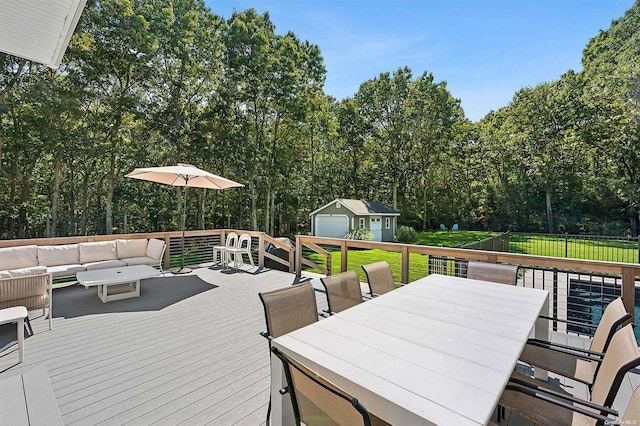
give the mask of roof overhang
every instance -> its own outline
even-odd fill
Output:
[[[74,31],[87,0],[0,0],[0,51],[43,64],[52,68],[57,67],[60,63]]]

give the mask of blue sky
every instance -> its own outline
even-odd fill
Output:
[[[402,66],[410,66],[415,78],[425,71],[433,73],[436,81],[446,81],[450,92],[461,101],[467,117],[476,122],[490,111],[506,105],[518,89],[558,78],[569,69],[580,70],[582,51],[589,39],[610,26],[612,20],[620,18],[634,4],[632,0],[343,0],[205,0],[211,11],[228,19],[234,10],[256,9],[260,13],[268,11],[278,34],[291,30],[300,38],[320,47],[327,70],[325,92],[339,99],[354,96],[361,83],[387,71],[392,72]]]

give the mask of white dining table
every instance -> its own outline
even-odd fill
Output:
[[[548,321],[538,317],[548,313],[548,291],[463,278],[433,274],[313,324],[275,339],[272,344],[356,397],[371,413],[393,425],[483,425],[488,423],[527,340],[533,331],[536,338],[549,339]],[[289,396],[281,396],[278,391],[286,385],[280,360],[272,355],[271,371],[272,425],[294,424]]]

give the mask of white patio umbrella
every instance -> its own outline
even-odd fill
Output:
[[[184,187],[183,201],[183,209],[181,217],[181,228],[182,232],[181,249],[181,268],[175,273],[185,273],[191,271],[184,267],[184,248],[185,232],[186,210],[186,195],[187,187],[211,188],[221,190],[234,187],[243,187],[244,185],[200,169],[194,166],[187,164],[179,164],[175,166],[170,166],[143,168],[137,168],[125,176],[131,178],[145,180],[175,186],[180,186]]]

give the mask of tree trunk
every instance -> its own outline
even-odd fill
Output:
[[[114,145],[112,151],[110,154],[110,161],[109,172],[107,178],[107,194],[105,204],[105,235],[112,235],[113,217],[113,201],[115,182],[115,147]]]
[[[640,210],[637,203],[633,203],[628,207],[629,219],[629,230],[632,237],[638,237],[640,230]]]
[[[266,188],[265,205],[264,230],[265,233],[271,235],[269,225],[270,227],[271,209],[271,183],[267,182]]]
[[[393,184],[392,202],[392,206],[394,210],[397,210],[397,199],[398,187],[399,185],[397,177],[394,177]]]
[[[552,211],[551,192],[550,188],[547,188],[546,193],[546,211],[548,226],[548,232],[553,234],[554,230],[553,215]]]
[[[275,191],[273,191],[271,199],[271,204],[270,208],[271,212],[270,217],[271,217],[270,224],[270,230],[268,233],[269,235],[274,236],[277,234],[275,230],[275,201],[276,195]]]
[[[92,170],[92,168],[86,170],[82,184],[82,207],[81,230],[81,235],[87,235],[88,216],[89,208],[89,186],[90,174],[89,170]],[[93,161],[91,167],[95,165]]]
[[[60,160],[56,159],[54,167],[54,184],[52,197],[50,229],[47,230],[48,237],[57,237],[58,206],[60,194],[60,186],[61,164]]]
[[[257,221],[258,223],[257,214],[257,200],[256,185],[253,179],[250,183],[250,188],[251,210],[251,230],[257,230],[258,228]]]
[[[198,217],[198,229],[205,229],[205,210],[206,200],[207,190],[205,187],[200,194],[199,200],[200,198]]]

